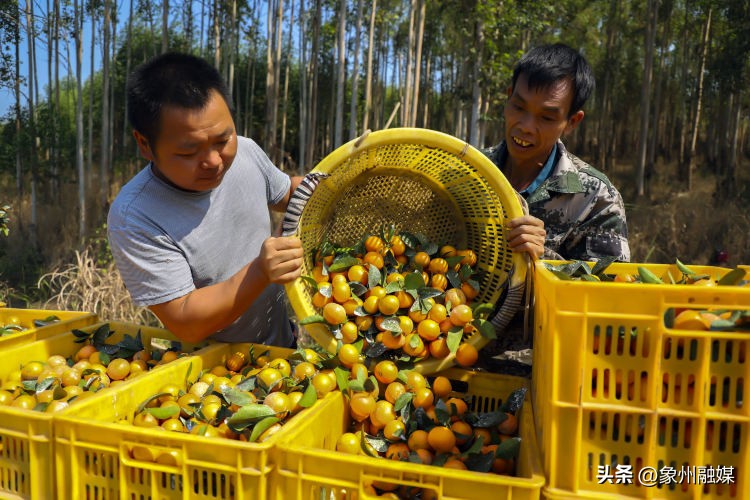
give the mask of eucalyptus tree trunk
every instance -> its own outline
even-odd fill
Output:
[[[221,56],[221,31],[220,27],[221,9],[221,0],[214,0],[212,13],[214,45],[214,67],[218,70],[220,70]]]
[[[671,12],[666,13],[666,20],[662,27],[662,35],[660,41],[659,59],[654,83],[655,95],[653,101],[654,104],[652,116],[652,123],[651,127],[652,131],[649,137],[649,142],[646,167],[646,178],[652,177],[656,169],[657,150],[662,149],[661,137],[662,125],[661,112],[663,89],[667,70],[665,64],[666,54],[668,49],[671,32]]]
[[[479,139],[480,111],[482,104],[482,91],[480,83],[481,77],[481,67],[483,63],[484,31],[484,27],[481,18],[478,18],[475,23],[475,39],[474,46],[475,54],[473,58],[472,75],[472,94],[471,113],[469,131],[469,144],[479,148]]]
[[[317,136],[317,110],[318,88],[318,72],[319,42],[322,11],[321,0],[315,0],[315,12],[313,17],[312,38],[312,43],[310,59],[311,65],[311,75],[309,99],[310,118],[309,121],[309,136],[307,142],[308,146],[307,150],[306,165],[312,165],[315,151]]]
[[[275,21],[275,13],[278,0],[274,0],[273,2],[269,2],[267,16],[267,38],[266,61],[266,109],[265,150],[270,155],[271,160],[275,162],[276,136],[275,138],[276,129],[275,116],[277,103],[274,98],[276,72],[274,65],[275,59],[274,42],[276,38],[275,33],[276,24]]]
[[[186,44],[189,51],[191,51],[193,47],[193,3],[194,2],[190,1],[185,2],[183,22],[185,27],[185,32]],[[130,24],[130,18],[129,21]]]
[[[280,149],[282,156],[282,165],[284,159],[286,156],[285,147],[287,128],[288,93],[292,48],[292,36],[294,24],[294,0],[292,0],[290,12],[290,19],[287,43],[287,62],[285,68],[284,86],[282,104],[281,134]]]
[[[78,234],[80,243],[84,241],[86,234],[86,195],[83,147],[83,111],[82,88],[82,61],[83,57],[82,48],[83,24],[83,16],[79,5],[78,0],[74,0],[74,20],[75,28],[74,32],[76,53],[76,103],[75,112],[76,134],[76,165],[78,180],[78,193],[79,223]]]
[[[103,35],[102,41],[103,45],[102,70],[102,79],[101,112],[102,116],[101,133],[100,168],[100,205],[105,212],[108,207],[109,191],[109,164],[110,160],[109,155],[110,119],[110,107],[109,103],[110,91],[110,14],[110,0],[104,0]]]
[[[93,165],[93,124],[94,102],[93,84],[89,90],[88,114],[87,125],[88,134],[87,141],[87,160],[86,171],[88,175],[86,182],[90,192],[92,187]],[[94,69],[94,59],[96,51],[95,39],[96,29],[96,8],[91,8],[91,35],[90,58],[90,68]],[[94,81],[92,77],[92,83]]]
[[[421,66],[424,31],[426,11],[426,4],[425,0],[418,0],[419,7],[418,11],[418,15],[415,56],[415,66],[413,86],[412,109],[410,113],[410,127],[416,126],[418,102],[419,100],[419,92],[421,80]]]
[[[275,40],[273,60],[274,81],[273,90],[273,107],[272,124],[273,142],[276,148],[275,157],[275,161],[280,165],[283,153],[278,147],[279,111],[281,72],[281,62],[283,34],[283,0],[278,0],[275,19]]]
[[[373,46],[375,26],[375,19],[377,0],[372,0],[371,4],[368,51],[365,90],[365,104],[363,122],[363,130],[367,130],[369,125],[369,121],[372,108],[372,75],[373,53]]]
[[[615,45],[615,38],[618,31],[620,12],[620,0],[611,0],[607,18],[604,66],[603,70],[604,76],[597,84],[596,96],[597,100],[597,115],[596,120],[598,124],[596,132],[596,166],[604,171],[611,170],[614,155],[611,129],[613,121],[611,115],[611,89],[613,82],[616,62]]]
[[[305,35],[305,29],[307,17],[305,10],[305,0],[300,0],[299,23],[300,55],[299,86],[300,97],[299,104],[299,133],[298,174],[303,175],[306,171],[306,155],[307,145],[306,141],[308,132],[308,82],[309,70],[307,58],[307,38]]]
[[[133,12],[134,0],[129,0],[129,12],[125,44],[126,46],[126,58],[125,75],[126,79],[130,75],[130,71],[132,56],[131,44],[132,36],[132,30]],[[127,91],[126,89],[123,98],[123,105],[124,109],[123,118],[122,141],[121,153],[125,153],[125,146],[128,141],[128,112]]]
[[[161,46],[161,54],[168,52],[169,42],[168,26],[169,14],[169,0],[162,0],[162,13]]]
[[[647,23],[645,35],[645,57],[641,90],[640,119],[640,132],[636,176],[637,194],[642,197],[645,193],[645,172],[647,148],[649,128],[649,118],[651,99],[650,91],[651,87],[654,46],[654,35],[656,24],[656,18],[658,6],[658,0],[648,0],[647,5]]]
[[[702,101],[704,89],[704,76],[708,52],[711,29],[712,10],[710,6],[706,16],[706,21],[702,31],[701,54],[701,58],[700,67],[698,72],[697,89],[696,95],[694,103],[695,111],[691,121],[692,130],[688,144],[688,149],[685,156],[685,166],[684,171],[686,178],[687,189],[689,192],[692,188],[693,166],[702,107]]]
[[[358,118],[357,107],[359,99],[359,60],[362,22],[363,4],[363,0],[358,0],[357,9],[355,35],[355,43],[352,80],[352,87],[350,103],[349,138],[354,139],[357,135],[357,126]]]
[[[20,5],[13,10],[12,28],[15,50],[14,101],[15,99],[15,146],[16,168],[16,193],[20,202],[24,192],[23,173],[23,157],[21,147],[21,136],[22,132],[21,125],[21,97],[20,84],[21,80],[20,71],[20,49],[21,45],[20,30]]]
[[[29,71],[28,83],[29,89],[27,101],[29,112],[29,136],[31,140],[29,155],[29,162],[31,177],[30,191],[31,199],[30,235],[33,248],[37,247],[36,246],[37,202],[37,136],[35,118],[35,101],[37,94],[34,90],[37,84],[35,57],[35,43],[36,35],[34,25],[34,6],[32,0],[27,0],[26,5],[26,13]]]
[[[237,95],[241,94],[234,91],[235,81],[235,62],[238,55],[239,47],[239,30],[237,14],[238,14],[238,9],[237,0],[232,0],[231,5],[231,25],[229,37],[232,45],[228,58],[229,69],[228,84],[232,96]]]
[[[339,0],[339,6],[338,25],[337,32],[338,36],[337,49],[337,77],[335,109],[335,123],[333,145],[334,149],[342,144],[343,131],[345,91],[346,59],[346,26],[347,0]]]
[[[402,95],[401,122],[403,126],[410,126],[411,121],[412,99],[412,90],[413,86],[412,77],[413,58],[415,51],[415,13],[417,9],[416,4],[418,0],[410,0],[409,15],[409,19],[408,42],[404,72],[404,76],[402,80],[403,86],[398,88],[402,89]],[[399,75],[401,72],[400,63],[399,65]],[[399,63],[401,62],[399,57]]]

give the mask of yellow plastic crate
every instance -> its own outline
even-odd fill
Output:
[[[324,236],[340,245],[353,246],[365,235],[393,225],[396,230],[424,234],[431,241],[472,249],[477,254],[477,269],[484,271],[475,302],[497,303],[507,281],[513,287],[524,283],[527,267],[523,255],[511,251],[507,241],[506,221],[523,215],[517,195],[501,172],[483,153],[457,138],[432,130],[413,128],[397,128],[373,132],[341,146],[321,161],[312,172],[331,175],[317,186],[301,214],[297,233],[305,250],[302,275],[311,275],[313,267],[312,250],[320,245]],[[300,278],[285,287],[296,316],[300,319],[319,313],[312,303],[311,287]],[[336,353],[338,342],[324,323],[315,323],[304,326],[310,335],[329,352]],[[415,368],[423,373],[433,373],[453,366],[455,355],[443,359],[431,358],[417,363]],[[489,340],[477,332],[465,340],[479,349]]]
[[[0,349],[5,349],[14,346],[46,338],[70,330],[87,326],[99,321],[95,313],[71,311],[5,308],[0,306],[0,330],[10,327],[5,334],[0,334]],[[35,320],[44,320],[52,316],[58,317],[58,322],[43,326],[36,326]],[[24,329],[14,333],[13,325]]]
[[[352,499],[371,498],[364,493],[365,484],[375,480],[395,484],[422,488],[434,492],[436,498],[444,500],[473,499],[538,499],[544,482],[544,477],[536,441],[532,405],[528,395],[519,415],[520,454],[517,461],[517,477],[458,470],[345,453],[335,451],[336,441],[348,428],[351,421],[346,401],[342,394],[337,393],[334,403],[324,408],[324,418],[319,419],[312,430],[297,428],[285,443],[280,443],[280,460],[271,497],[272,500],[298,499],[303,500],[316,500],[321,498]],[[489,374],[450,368],[440,374],[468,384],[467,394],[471,396],[470,409],[477,411],[494,411],[513,390],[528,386],[528,380],[523,378]],[[454,382],[454,387],[461,385]]]
[[[184,387],[187,380],[197,380],[202,369],[222,363],[236,351],[247,352],[251,344],[215,344],[191,356],[172,363],[160,371],[137,378],[127,385],[113,388],[108,396],[83,402],[75,411],[56,419],[56,448],[58,499],[96,498],[211,499],[263,499],[267,496],[269,477],[274,469],[273,454],[276,444],[287,440],[292,429],[310,432],[312,426],[323,426],[322,417],[333,396],[325,398],[288,420],[278,432],[262,443],[250,443],[220,438],[209,438],[188,434],[143,428],[113,423],[122,418],[132,418],[135,409],[164,384],[175,383]],[[175,453],[177,465],[168,465],[134,459],[129,455],[133,446],[145,446],[155,454]],[[256,355],[270,349],[269,357],[287,357],[293,350],[260,345],[254,345]]]
[[[7,406],[0,406],[0,497],[39,499],[55,498],[54,472],[55,466],[53,455],[53,414],[44,413]],[[6,380],[12,372],[19,369],[21,365],[31,361],[44,361],[50,356],[56,354],[68,357],[77,352],[82,345],[73,341],[77,338],[70,333],[62,333],[43,340],[13,347],[0,349],[0,381]],[[117,342],[126,334],[135,335],[139,329],[145,346],[154,338],[177,339],[166,330],[119,322],[109,322],[110,328],[116,332],[108,339],[108,343]],[[192,345],[183,343],[182,350],[189,351],[206,344]],[[107,323],[99,323],[80,329],[84,331],[92,331]],[[76,411],[75,404],[60,413]],[[103,393],[114,389],[102,390]],[[170,366],[165,365],[157,370]]]
[[[750,287],[672,285],[561,280],[541,265],[535,266],[535,325],[533,358],[532,391],[537,428],[548,484],[544,491],[548,498],[726,498],[750,498],[750,406],[745,404],[750,383],[750,366],[743,357],[750,354],[750,336],[739,332],[682,330],[667,328],[664,320],[666,311],[680,308],[750,310]],[[688,484],[689,470],[682,467],[734,467],[734,486],[697,485],[697,478]],[[660,477],[667,477],[668,469],[683,470],[679,483],[647,486],[637,480],[639,470],[652,466]],[[664,264],[615,263],[606,272],[636,274],[639,264],[661,277],[677,268]],[[631,468],[633,484],[610,484],[605,472],[614,473],[617,465]],[[730,269],[690,265],[695,272],[718,278]]]

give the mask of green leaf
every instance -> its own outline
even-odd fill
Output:
[[[349,282],[350,290],[351,288],[351,293],[357,296],[361,296],[365,294],[368,290],[366,286],[359,282]]]
[[[390,282],[386,285],[385,290],[387,294],[392,294],[396,292],[400,291],[403,289],[403,285],[398,280]]]
[[[425,299],[433,297],[437,297],[445,293],[441,290],[436,288],[428,287],[424,287],[418,290],[418,295],[421,300],[425,300]]]
[[[97,348],[97,349],[101,350],[100,346],[105,344],[106,339],[114,333],[114,331],[110,330],[110,325],[107,323],[98,328],[93,334],[93,343]]]
[[[172,417],[180,413],[180,408],[176,406],[168,406],[164,407],[160,407],[146,408],[144,411],[151,414],[155,417],[160,420],[164,420]]]
[[[466,417],[466,422],[474,427],[483,428],[492,428],[496,427],[508,418],[504,411],[493,411],[491,412],[485,412],[468,414]]]
[[[91,333],[83,331],[78,329],[74,329],[70,331],[73,335],[79,338],[86,338],[90,337]]]
[[[383,278],[381,273],[379,269],[370,263],[368,273],[368,288],[371,289],[381,284]]]
[[[371,446],[367,446],[369,443],[365,436],[365,432],[361,432],[363,433],[360,433],[361,438],[360,441],[360,447],[362,451],[362,453],[368,456],[373,457],[379,457],[378,453],[373,453],[370,447]]]
[[[449,282],[453,288],[461,289],[462,282],[457,272],[451,269],[446,274],[446,276]]]
[[[23,380],[21,386],[22,384],[23,389],[28,392],[36,392],[37,381],[35,380]]]
[[[253,403],[256,399],[247,391],[241,390],[236,387],[229,387],[227,386],[222,393],[223,397],[230,405],[234,404],[241,407]]]
[[[495,457],[493,453],[484,453],[476,452],[478,453],[473,453],[467,456],[465,463],[467,469],[476,472],[489,473],[492,467]]]
[[[641,279],[643,283],[654,284],[663,284],[663,281],[650,270],[642,266],[638,266],[637,270]]]
[[[550,269],[551,272],[559,279],[563,281],[568,281],[572,280],[572,277],[568,274],[554,269]]]
[[[409,341],[409,344],[412,349],[416,349],[419,345],[420,343],[420,339],[418,335],[412,335]]]
[[[435,405],[435,415],[439,423],[446,425],[450,421],[452,413],[456,413],[457,409],[454,403],[451,403],[451,408],[448,407],[446,403],[443,399],[439,399]]]
[[[421,273],[415,271],[409,273],[405,275],[404,280],[404,290],[418,290],[425,287],[424,279]]]
[[[318,289],[317,291],[323,296],[327,298],[331,298],[332,296],[332,288],[331,284],[327,283],[323,283]]]
[[[473,269],[467,264],[463,264],[459,269],[458,273],[462,281],[468,281],[473,282],[472,286],[478,290],[479,286],[477,282],[469,279],[474,273]]]
[[[483,337],[492,340],[496,339],[497,337],[494,325],[491,322],[484,319],[479,318],[473,320],[472,323],[477,329]]]
[[[458,327],[456,328],[460,328],[456,331],[452,329],[447,333],[446,338],[446,343],[451,353],[455,354],[460,344],[463,337],[463,328]]]
[[[142,413],[151,402],[163,396],[171,396],[171,394],[166,392],[162,392],[164,393],[158,393],[147,398],[147,399],[140,403],[140,404],[137,408],[136,413]]]
[[[312,383],[308,383],[307,387],[303,395],[300,399],[298,403],[300,407],[304,408],[308,408],[312,406],[317,400],[317,393],[315,388]]]
[[[476,454],[481,452],[481,449],[484,445],[484,436],[478,436],[477,439],[474,439],[471,446],[461,455],[465,457],[472,454]],[[469,438],[472,436],[468,436]]]
[[[334,371],[336,378],[338,387],[340,391],[345,392],[348,387],[349,375],[348,371],[339,367],[335,367]]]
[[[381,328],[389,331],[395,333],[403,333],[401,328],[399,319],[395,317],[387,317],[383,319],[381,324]]]
[[[423,247],[423,251],[430,255],[430,256],[434,256],[439,250],[438,244],[430,242],[427,242]]]
[[[611,264],[617,260],[617,257],[613,256],[608,256],[599,259],[596,263],[591,271],[591,274],[599,276],[604,273]]]
[[[485,317],[491,315],[495,308],[495,305],[491,303],[478,303],[472,306],[472,311],[474,319],[475,318]]]
[[[725,275],[718,281],[717,285],[722,286],[735,286],[739,284],[744,278],[746,273],[744,269],[737,268],[732,270]]]
[[[111,362],[111,357],[106,352],[102,351],[100,353],[100,363],[106,366]]]
[[[317,282],[313,277],[305,275],[299,277],[306,283],[312,287],[317,291]]]
[[[53,399],[56,400],[60,400],[65,398],[69,395],[68,394],[61,385],[56,385],[53,391]]]
[[[250,442],[256,442],[259,437],[268,429],[275,424],[281,420],[277,417],[267,417],[262,420],[255,425],[248,440]]]
[[[237,384],[236,384],[234,388],[240,390],[245,391],[249,391],[249,392],[254,390],[256,386],[256,376],[252,376],[242,380]]]
[[[510,459],[514,459],[518,456],[520,449],[521,439],[517,437],[512,437],[514,438],[507,439],[499,444],[495,453],[496,458]]]
[[[336,258],[329,268],[329,271],[333,273],[339,272],[347,270],[354,265],[359,264],[359,260],[357,258],[350,255],[343,255]]]
[[[676,265],[679,270],[684,274],[690,276],[692,276],[696,274],[695,272],[684,264],[678,259],[676,259]]]
[[[252,403],[241,407],[227,420],[227,424],[232,426],[234,429],[241,430],[268,417],[274,417],[276,413],[274,409],[264,404]]]
[[[446,261],[447,262],[450,269],[452,269],[464,259],[464,256],[458,255],[454,255],[456,256],[444,257],[443,257]]]
[[[412,401],[414,394],[411,392],[406,392],[398,397],[394,405],[394,411],[398,412]]]
[[[37,383],[35,389],[36,393],[42,392],[48,389],[57,381],[57,377],[47,377]]]
[[[502,403],[501,410],[504,412],[508,412],[516,414],[522,406],[527,392],[527,388],[522,387],[511,392],[503,404]]]
[[[316,323],[325,323],[325,320],[322,315],[321,315],[315,314],[317,315],[312,315],[302,319],[299,322],[299,324],[304,326],[305,325]]]
[[[349,380],[348,383],[348,387],[351,392],[363,392],[365,391],[364,382],[360,382],[359,380]]]

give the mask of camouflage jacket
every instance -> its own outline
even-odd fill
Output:
[[[621,195],[605,175],[567,151],[559,140],[556,163],[549,177],[534,191],[525,195],[530,214],[542,220],[545,224],[546,236],[544,259],[569,260],[573,259],[592,260],[613,256],[622,261],[630,261],[630,256],[625,209]],[[502,142],[496,146],[483,151],[500,170],[507,156],[506,143]]]

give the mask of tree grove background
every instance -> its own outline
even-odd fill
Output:
[[[533,45],[562,41],[582,51],[593,66],[598,84],[580,128],[565,140],[570,150],[607,174],[626,197],[633,261],[709,263],[719,249],[729,253],[729,264],[750,263],[750,138],[749,129],[750,3],[745,0],[563,0],[551,3],[520,0],[168,0],[7,0],[0,3],[0,86],[13,96],[13,103],[0,118],[0,206],[10,206],[4,215],[10,234],[0,239],[0,284],[26,292],[46,270],[72,260],[74,251],[92,247],[97,266],[111,262],[103,232],[108,206],[123,184],[143,166],[126,122],[125,79],[134,66],[167,49],[190,52],[212,61],[230,84],[238,132],[258,141],[276,164],[289,173],[305,173],[336,147],[368,130],[408,126],[430,128],[451,134],[481,148],[499,142],[503,131],[502,112],[513,64]]]

